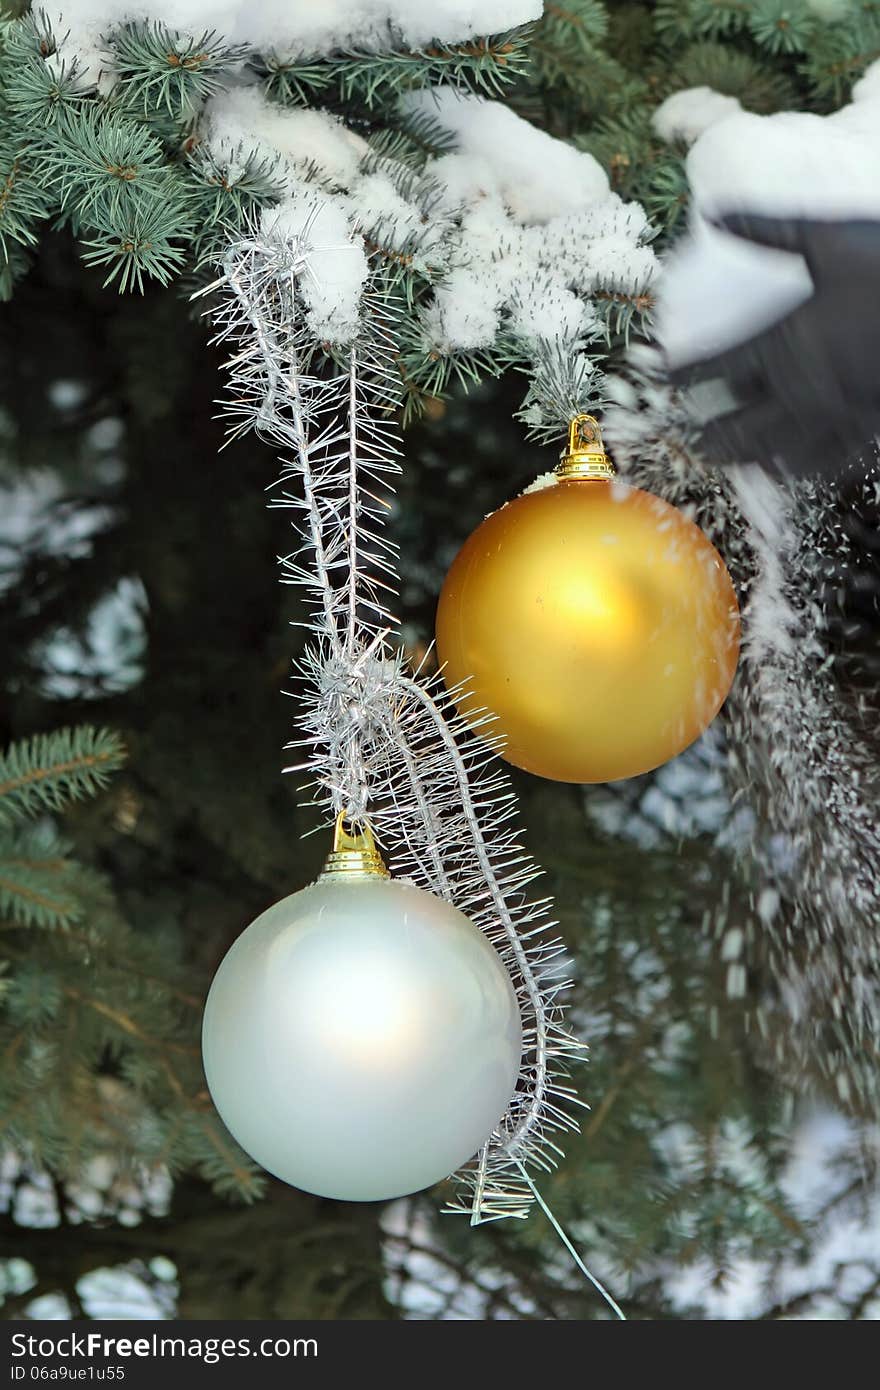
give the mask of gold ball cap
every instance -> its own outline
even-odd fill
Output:
[[[590,414],[578,414],[570,423],[567,447],[560,453],[560,460],[555,471],[558,479],[580,481],[607,480],[615,476],[614,466],[605,451],[598,421]]]
[[[389,878],[390,874],[376,846],[372,832],[366,821],[358,832],[347,829],[348,812],[341,810],[335,822],[333,846],[326,860],[318,881],[325,881],[331,878],[344,877],[348,879]]]

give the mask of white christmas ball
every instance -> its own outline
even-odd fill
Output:
[[[505,1112],[519,1073],[522,1045],[520,1010],[508,975],[492,945],[467,917],[443,900],[406,882],[378,878],[348,879],[325,879],[276,903],[253,922],[232,945],[213,980],[206,1005],[202,1039],[205,1070],[211,1095],[223,1121],[244,1149],[268,1171],[296,1187],[326,1197],[360,1201],[388,1199],[422,1189],[450,1174],[478,1151]]]

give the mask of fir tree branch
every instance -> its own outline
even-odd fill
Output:
[[[70,985],[65,985],[64,992],[67,997],[84,1005],[108,1020],[119,1030],[146,1046],[162,1051],[167,1050],[184,1053],[196,1057],[200,1056],[199,1049],[194,1045],[167,1039],[157,1039],[149,1034],[127,1013]],[[183,1094],[177,1077],[169,1070],[169,1082],[179,1094]]]
[[[51,203],[45,190],[34,177],[26,144],[20,143],[13,151],[7,151],[0,143],[0,260],[9,266],[17,250],[35,245],[38,239],[37,225],[48,213]]]
[[[241,1149],[225,1140],[216,1121],[208,1115],[198,1119],[201,1132],[219,1159],[219,1167],[208,1173],[214,1180],[220,1191],[234,1191],[235,1195],[247,1203],[257,1200],[263,1193],[266,1181],[263,1172],[252,1163],[247,1162]]]
[[[490,96],[500,96],[506,87],[527,71],[529,63],[529,43],[533,26],[525,26],[504,33],[453,44],[435,42],[415,51],[391,53],[346,53],[332,62],[333,74],[343,100],[359,99],[370,109],[408,88],[448,84]]]
[[[332,86],[343,103],[360,102],[370,111],[385,103],[391,105],[404,90],[446,84],[496,97],[528,70],[532,25],[523,26],[502,33],[456,43],[432,42],[414,50],[378,51],[344,50],[327,58],[312,57],[290,61],[271,54],[253,63],[265,78],[269,92],[283,104],[306,105]]]
[[[107,785],[111,774],[122,766],[125,759],[125,750],[118,736],[108,730],[82,726],[40,735],[11,745],[0,759],[0,817],[13,818],[60,810],[69,801],[92,796]]]
[[[250,61],[250,66],[263,80],[268,94],[282,105],[297,106],[308,105],[322,94],[333,83],[333,71],[330,65],[319,59],[292,60],[280,57],[271,51],[266,54],[253,57]]]
[[[116,933],[108,941],[81,934],[67,927],[64,933],[64,942],[82,946],[88,956],[100,949],[102,969],[109,969],[118,971],[153,986],[192,1009],[201,1011],[204,1004],[203,998],[176,985],[166,976],[151,973],[143,969],[131,958],[129,941],[120,943]],[[120,950],[120,958],[114,960],[109,953],[118,946]],[[63,865],[69,861],[60,861]]]
[[[151,111],[163,110],[176,121],[183,123],[193,117],[205,99],[220,88],[224,71],[240,63],[249,51],[247,46],[230,44],[215,31],[206,30],[198,37],[176,33],[159,22],[128,22],[113,31],[108,40],[118,77],[123,103],[133,110],[141,110],[146,117]]]
[[[53,896],[41,884],[43,865],[30,865],[23,861],[0,859],[0,917],[7,916],[15,923],[22,926],[62,927],[77,920],[81,914],[81,907],[74,897]]]

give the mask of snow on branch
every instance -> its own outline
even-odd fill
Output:
[[[599,404],[601,378],[582,369],[599,344],[651,307],[656,260],[645,210],[613,194],[595,157],[545,133],[484,93],[495,93],[527,58],[528,30],[491,31],[539,12],[534,0],[474,5],[452,0],[428,8],[401,0],[300,6],[274,0],[259,6],[184,0],[71,0],[62,17],[53,9],[9,29],[21,51],[9,97],[26,133],[27,177],[5,225],[25,245],[35,237],[29,224],[59,201],[76,213],[88,257],[122,286],[140,288],[148,277],[166,282],[192,260],[198,276],[258,210],[293,236],[307,214],[321,223],[325,255],[305,294],[314,336],[333,350],[354,341],[368,253],[384,263],[407,307],[399,358],[406,372],[406,418],[456,380],[468,383],[515,365],[532,377],[527,419],[537,432],[564,432],[563,398],[586,410]],[[561,392],[540,390],[567,360],[573,369]],[[27,132],[41,121],[51,128],[38,143]],[[285,59],[284,42],[305,44]]]
[[[649,243],[652,232],[644,209],[611,193],[605,173],[593,157],[529,125],[501,103],[440,88],[408,93],[399,106],[401,134],[445,139],[447,147],[414,159],[411,145],[383,141],[378,148],[329,113],[281,108],[254,86],[229,88],[208,101],[202,124],[203,148],[231,186],[255,158],[270,163],[283,186],[281,207],[320,203],[338,224],[340,218],[393,273],[408,310],[401,361],[424,394],[441,390],[451,373],[470,377],[469,361],[515,363],[529,369],[532,379],[527,419],[536,430],[558,433],[566,428],[573,399],[581,410],[597,406],[601,379],[594,367],[585,372],[586,349],[605,337],[608,302],[622,300],[648,308],[657,262]],[[358,260],[360,280],[356,283],[350,251],[332,268],[328,262],[319,278],[326,303],[312,307],[314,333],[330,342],[347,343],[357,327],[351,309],[363,281],[364,263]],[[540,389],[545,378],[557,380],[568,363],[568,380],[548,395]]]
[[[813,281],[804,260],[723,232],[713,222],[730,213],[825,220],[880,217],[880,65],[877,61],[854,88],[852,101],[828,115],[786,111],[767,116],[725,107],[729,100],[704,88],[678,93],[660,107],[654,118],[664,130],[685,134],[684,125],[693,118],[693,134],[698,135],[687,157],[687,173],[693,197],[690,233],[679,241],[664,267],[654,322],[655,338],[662,343],[673,365],[717,352],[776,322],[812,295]]]
[[[287,47],[292,51],[319,53],[360,46],[381,52],[395,44],[415,48],[432,40],[458,41],[536,20],[542,12],[542,0],[479,0],[479,5],[465,0],[433,0],[429,6],[422,0],[321,0],[317,3],[293,3],[289,0],[205,0],[66,0],[64,8],[68,23],[107,27],[124,20],[146,18],[160,20],[186,32],[221,31],[230,39],[260,49]]]
[[[56,33],[69,32],[71,50],[77,51],[81,59],[100,68],[105,37],[114,29],[132,22],[154,22],[187,36],[222,35],[229,44],[281,58],[316,57],[355,52],[365,55],[428,48],[433,43],[454,44],[528,24],[541,16],[542,0],[480,0],[479,5],[462,0],[434,0],[428,5],[422,0],[315,0],[305,4],[290,0],[68,0],[45,6]]]

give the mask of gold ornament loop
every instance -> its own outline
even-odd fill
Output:
[[[575,416],[570,423],[568,443],[560,455],[560,461],[555,470],[559,480],[587,481],[612,479],[615,475],[615,469],[605,450],[598,421],[591,415],[583,413]]]
[[[376,846],[372,832],[367,821],[357,833],[347,829],[348,811],[343,809],[337,816],[334,829],[333,847],[326,860],[318,881],[339,876],[361,879],[376,877],[386,879],[391,876]]]

